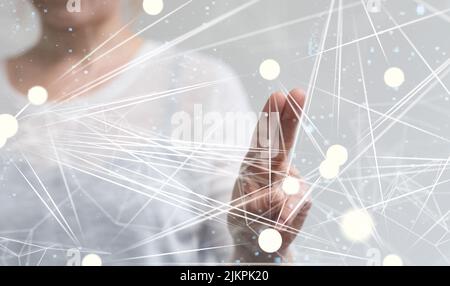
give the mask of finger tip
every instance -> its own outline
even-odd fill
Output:
[[[280,100],[284,101],[286,97],[286,96],[283,92],[279,91],[272,93],[271,97],[272,99],[277,101],[278,103]]]
[[[268,101],[263,109],[264,112],[268,112],[270,110],[281,111],[283,108],[286,100],[286,96],[281,92],[278,91],[271,94]]]
[[[299,88],[295,88],[290,91],[290,95],[296,99],[302,102],[304,102],[304,101],[306,97],[306,93],[303,89]]]

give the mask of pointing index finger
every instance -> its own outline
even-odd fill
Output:
[[[299,125],[305,102],[306,97],[304,91],[298,89],[294,89],[287,95],[287,99],[281,118],[281,131],[282,145],[285,150],[287,155],[294,145],[297,135],[298,124]]]

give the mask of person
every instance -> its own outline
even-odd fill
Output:
[[[169,133],[184,115],[195,116],[199,106],[206,112],[217,114],[247,112],[251,110],[241,83],[235,73],[221,61],[196,53],[185,54],[177,48],[140,38],[123,22],[119,0],[92,0],[82,2],[81,12],[68,13],[65,0],[31,0],[42,20],[42,34],[38,43],[24,53],[1,62],[0,79],[0,114],[14,115],[18,121],[18,132],[1,148],[0,209],[1,265],[67,265],[76,255],[82,265],[96,264],[100,259],[104,265],[199,263],[256,263],[294,260],[290,246],[300,230],[311,206],[306,187],[290,162],[289,153],[294,146],[300,117],[305,100],[304,92],[296,88],[286,95],[280,91],[271,95],[257,125],[279,129],[280,144],[278,150],[260,142],[259,135],[269,133],[257,128],[248,151],[238,146],[211,143],[205,131],[200,142],[175,142]],[[29,99],[31,87],[45,87],[47,104],[35,104]],[[282,190],[286,178],[298,180],[300,191],[289,194]],[[258,235],[269,228],[276,237],[265,249]],[[273,119],[280,124],[268,126]]]

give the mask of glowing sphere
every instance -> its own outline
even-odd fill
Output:
[[[392,68],[387,69],[384,75],[384,80],[385,82],[389,87],[396,88],[400,87],[404,82],[405,80],[405,76],[403,71],[399,68],[395,67],[390,67]]]
[[[389,254],[391,255],[387,255],[383,260],[383,266],[403,266],[403,261],[400,256],[393,254]]]
[[[289,195],[293,195],[299,193],[301,188],[300,182],[297,178],[291,177],[290,176],[284,179],[282,186],[282,190],[283,190],[285,194]]]
[[[37,106],[42,105],[46,103],[48,98],[48,93],[46,89],[40,86],[34,86],[36,87],[32,87],[28,92],[28,99],[30,103]]]
[[[327,154],[327,160],[331,161],[335,163],[340,166],[344,165],[347,162],[348,158],[348,152],[346,148],[340,145],[332,145],[328,150],[326,156]]]
[[[150,15],[155,16],[159,14],[163,11],[164,7],[164,3],[163,0],[144,0],[143,3],[143,8],[146,13]]]
[[[268,228],[261,232],[259,236],[258,241],[259,246],[264,252],[269,253],[273,253],[277,251],[281,248],[282,244],[282,237],[280,233],[276,230],[271,228]]]
[[[9,114],[4,114],[0,115],[0,138],[7,139],[13,137],[18,131],[19,125],[17,119],[13,116]]]
[[[320,175],[324,178],[330,180],[335,178],[338,177],[340,170],[339,165],[334,162],[329,160],[326,160],[322,162],[319,168]]]
[[[279,77],[281,70],[281,68],[278,62],[272,59],[267,59],[261,63],[259,71],[262,78],[263,78],[270,81],[277,79]]]
[[[101,257],[96,254],[87,254],[83,259],[81,263],[82,266],[102,266],[102,261]]]
[[[362,210],[351,210],[344,215],[341,220],[340,225],[342,231],[345,237],[351,241],[356,242],[361,242],[365,241],[371,237],[373,230],[374,224],[373,226],[373,221],[370,215],[366,211]]]

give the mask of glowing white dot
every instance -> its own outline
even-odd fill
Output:
[[[143,8],[146,13],[150,15],[155,16],[159,14],[163,11],[164,7],[164,3],[163,0],[144,0],[143,3]]]
[[[280,74],[281,69],[279,63],[276,61],[272,59],[267,59],[261,63],[259,71],[260,71],[260,75],[265,79],[270,81],[273,80],[277,79]]]
[[[4,147],[7,141],[5,138],[1,137],[0,138],[0,149]]]
[[[283,182],[282,186],[282,190],[288,195],[293,195],[299,193],[301,187],[300,184],[299,180],[296,178],[291,177],[287,177]]]
[[[28,99],[31,104],[36,105],[38,106],[43,104],[46,103],[46,102],[48,98],[48,93],[46,89],[40,86],[34,86],[36,87],[32,87],[28,92]]]
[[[320,175],[324,178],[329,180],[332,179],[336,178],[339,174],[340,169],[338,163],[337,165],[334,161],[326,160],[322,162],[319,168]]]
[[[390,67],[392,68],[387,69],[384,75],[384,80],[386,84],[390,87],[396,88],[401,86],[404,82],[405,80],[405,76],[403,71],[399,68],[395,67]]]
[[[383,266],[403,266],[403,261],[400,256],[393,254],[389,254],[391,255],[387,255],[383,260]]]
[[[416,9],[416,11],[417,15],[422,16],[425,14],[426,10],[425,6],[421,4],[419,4]]]
[[[351,210],[344,215],[341,221],[340,227],[345,237],[350,240],[356,242],[362,242],[367,240],[371,236],[373,229],[373,221],[370,215],[366,211],[362,210]]]
[[[261,232],[259,236],[258,241],[259,246],[264,252],[269,253],[273,253],[277,251],[281,248],[282,244],[282,237],[280,233],[276,230],[271,228],[268,228]]]
[[[83,259],[81,264],[83,265],[81,266],[102,266],[102,261],[101,257],[96,254],[87,254]]]
[[[348,152],[346,148],[340,145],[332,145],[328,150],[326,156],[327,156],[327,160],[330,160],[340,166],[344,165],[347,162],[348,158]]]
[[[17,119],[13,116],[9,114],[4,114],[0,115],[0,137],[6,139],[13,137],[18,131],[18,123]]]

